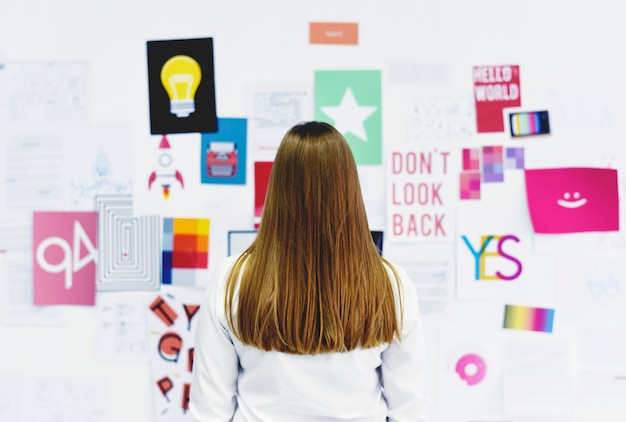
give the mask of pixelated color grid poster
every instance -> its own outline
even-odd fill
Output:
[[[194,286],[202,284],[208,279],[210,220],[199,218],[163,218],[162,285]]]

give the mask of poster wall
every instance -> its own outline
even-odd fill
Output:
[[[295,123],[316,119],[333,124],[346,138],[356,159],[371,231],[384,239],[383,257],[404,267],[418,291],[429,359],[426,383],[431,400],[432,421],[615,422],[626,420],[624,400],[626,317],[626,238],[625,231],[626,145],[623,141],[623,117],[626,111],[626,63],[620,54],[626,34],[618,4],[556,1],[414,2],[293,2],[289,0],[209,2],[195,0],[175,5],[145,1],[84,3],[66,0],[51,3],[28,1],[0,3],[0,266],[0,339],[19,348],[0,347],[0,420],[47,415],[42,409],[14,403],[48,403],[50,414],[72,421],[69,411],[39,399],[43,393],[86,406],[75,418],[150,421],[190,420],[187,405],[196,313],[211,273],[222,259],[247,248],[260,224],[274,156],[284,133]],[[543,371],[525,379],[527,365]],[[552,406],[540,401],[553,393]]]

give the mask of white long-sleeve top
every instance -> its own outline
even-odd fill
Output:
[[[309,355],[298,355],[264,350],[242,344],[230,330],[225,316],[224,303],[227,276],[237,257],[233,256],[222,261],[211,276],[198,315],[189,409],[195,421],[274,422],[349,421],[353,422],[404,421],[419,422],[426,421],[426,398],[423,392],[425,372],[424,364],[425,352],[423,333],[415,288],[403,268],[395,267],[401,279],[404,308],[400,342],[386,343],[374,348]],[[398,295],[393,282],[396,299]]]

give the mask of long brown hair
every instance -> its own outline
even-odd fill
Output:
[[[399,335],[399,325],[394,290],[383,259],[371,238],[355,160],[346,139],[331,125],[321,122],[305,122],[295,126],[286,133],[277,151],[271,173],[262,217],[257,236],[251,245],[237,260],[228,277],[225,309],[230,327],[242,342],[262,349],[298,354],[312,354],[374,347]],[[399,283],[397,273],[392,269],[395,281]]]

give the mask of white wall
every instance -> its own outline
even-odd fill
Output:
[[[623,51],[626,31],[621,21],[621,10],[616,2],[481,0],[411,1],[407,0],[273,1],[157,1],[0,0],[0,63],[80,61],[88,65],[86,114],[67,119],[11,117],[16,94],[10,86],[0,101],[0,138],[6,146],[18,134],[52,133],[70,137],[76,127],[88,127],[77,133],[96,137],[94,128],[103,126],[122,139],[131,158],[136,209],[149,209],[144,186],[155,141],[149,129],[146,41],[213,37],[214,45],[216,99],[218,117],[246,117],[246,86],[290,84],[312,85],[315,70],[382,70],[383,83],[383,140],[385,147],[406,143],[410,135],[409,110],[420,93],[436,99],[438,94],[472,99],[471,68],[476,65],[519,64],[524,106],[549,106],[555,128],[549,145],[528,144],[527,166],[600,165],[609,157],[624,165],[623,125],[626,61]],[[109,382],[109,420],[152,421],[153,413],[149,363],[96,361],[96,314],[91,307],[63,307],[64,321],[59,325],[0,325],[0,374],[69,374],[100,375]],[[497,420],[552,421],[621,421],[626,419],[626,408],[606,404],[590,406],[576,399],[566,415],[525,417],[478,411],[464,415],[450,415],[450,410],[436,406],[441,397],[443,355],[440,340],[444,324],[468,323],[479,328],[499,317],[502,304],[463,302],[450,298],[444,313],[425,317],[431,362],[428,383],[433,400],[433,421]],[[244,187],[207,186],[192,182],[174,208],[160,208],[162,214],[206,216],[211,218],[211,264],[226,255],[226,230],[249,228],[253,193],[251,181]],[[359,46],[322,46],[308,44],[308,23],[317,21],[359,23]],[[362,170],[372,227],[385,228],[383,166]],[[547,296],[551,299],[558,281],[551,271],[559,262],[578,259],[572,251],[562,253],[553,251],[541,255],[534,277],[545,277]],[[385,255],[392,259],[427,253],[455,254],[455,245],[396,245],[385,243]],[[450,148],[511,142],[505,133],[496,133],[449,141]],[[414,84],[398,84],[390,80],[391,71],[404,64],[436,72],[417,77]],[[623,247],[615,244],[606,251],[615,261],[624,260]],[[195,144],[175,141],[186,157],[195,155]],[[68,203],[64,197],[57,202],[32,206],[65,209]],[[599,321],[624,331],[626,320]],[[577,348],[572,348],[575,378],[580,374]],[[581,327],[572,321],[564,326],[576,334]],[[626,274],[618,273],[620,288],[626,286]],[[497,353],[503,342],[489,342]],[[595,252],[584,246],[578,251],[585,255]],[[483,214],[464,216],[480,222]],[[494,391],[493,401],[501,401],[500,391]],[[454,270],[450,270],[448,282],[454,283]],[[251,177],[252,161],[248,162],[248,181]],[[1,214],[6,224],[13,215]],[[10,254],[12,245],[0,244]],[[188,169],[192,181],[194,172],[191,165]],[[504,195],[519,196],[519,190]]]

